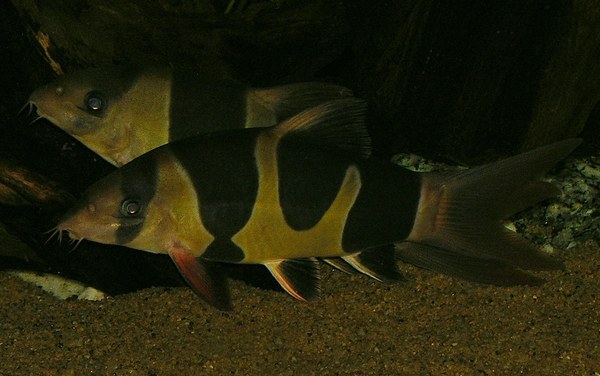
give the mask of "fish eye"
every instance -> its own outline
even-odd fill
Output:
[[[137,200],[133,199],[127,199],[122,202],[121,207],[121,213],[123,216],[130,217],[136,216],[140,214],[141,212],[142,207],[141,203]]]
[[[93,113],[98,113],[104,110],[106,106],[106,102],[103,95],[98,91],[92,91],[87,93],[85,99],[85,104],[87,109]]]

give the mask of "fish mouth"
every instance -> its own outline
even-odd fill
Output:
[[[65,101],[60,101],[62,91],[61,87],[55,87],[45,86],[34,91],[28,99],[28,101],[22,110],[29,106],[29,114],[35,109],[38,116],[34,121],[35,122],[41,118],[45,118],[54,124],[60,124],[60,117],[64,115],[64,105],[58,105]]]
[[[25,106],[29,105],[31,111],[33,107],[35,107],[39,115],[40,107],[41,103],[43,108],[43,103],[48,100],[49,94],[48,96],[47,90],[38,89],[31,94]]]
[[[63,233],[66,232],[71,240],[81,242],[84,238],[79,236],[74,232],[70,229],[59,225],[45,232],[44,234],[49,234],[48,238],[45,243],[46,244],[50,242],[53,238],[57,239],[59,244],[62,244],[63,238]]]
[[[53,237],[55,233],[58,234],[59,243],[62,239],[63,233],[66,232],[71,240],[81,240],[85,238],[79,235],[72,229],[68,226],[67,226],[60,224],[54,229],[53,235],[52,233],[51,237]]]
[[[30,118],[34,113],[36,117],[27,124],[31,125],[42,119],[46,119],[50,120],[49,115],[43,112],[36,102],[30,98],[17,113],[17,117],[23,115],[27,118]]]
[[[71,239],[75,240],[79,240],[85,238],[77,232],[77,228],[79,223],[78,217],[81,212],[81,206],[74,206],[62,216],[61,220],[55,228],[55,231],[57,231],[61,234],[66,231]]]
[[[20,116],[27,110],[27,112],[25,116],[29,117],[32,113],[34,108],[36,108],[36,114],[37,112],[37,107],[34,102],[33,102],[30,98],[18,112],[17,115]]]
[[[52,116],[52,114],[44,110],[44,106],[40,102],[39,100],[32,99],[32,96],[19,112],[19,114],[23,113],[27,109],[27,117],[31,116],[31,114],[35,112],[36,117],[28,124],[30,125],[42,119],[46,119],[55,125],[56,121],[56,118]]]

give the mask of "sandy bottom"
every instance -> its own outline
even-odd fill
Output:
[[[235,309],[232,313],[218,312],[203,305],[190,289],[157,287],[98,301],[57,300],[36,287],[5,273],[0,273],[0,374],[5,375],[81,375],[85,374],[182,375],[194,374],[361,375],[473,374],[514,375],[600,375],[600,249],[593,241],[561,253],[568,271],[543,274],[548,283],[538,287],[497,288],[480,286],[402,265],[407,282],[393,285],[384,285],[359,275],[352,276],[323,267],[323,299],[312,303],[297,302],[282,292],[258,289],[236,280],[231,283]]]

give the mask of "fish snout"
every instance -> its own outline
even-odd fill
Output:
[[[67,231],[72,239],[80,239],[85,236],[82,236],[78,233],[80,229],[84,228],[86,223],[93,223],[93,217],[97,210],[97,206],[93,203],[85,203],[85,204],[74,207],[65,214],[57,226],[57,230],[61,232],[63,231]]]
[[[67,227],[63,228],[58,228],[59,234],[60,234],[60,238],[62,238],[62,233],[66,231],[70,239],[75,240],[79,240],[83,239],[83,237],[79,235],[73,230],[70,228]]]
[[[28,105],[30,109],[35,108],[37,113],[40,117],[47,118],[54,116],[52,115],[58,116],[58,111],[64,110],[64,104],[61,104],[63,100],[61,97],[65,94],[65,86],[58,84],[50,84],[37,89],[32,93],[28,99],[27,105],[24,108]]]
[[[71,239],[78,240],[84,238],[78,234],[76,230],[77,227],[75,223],[74,224],[72,220],[67,219],[58,224],[56,228],[56,232],[58,233],[60,238],[62,238],[62,234],[67,231],[67,233]]]
[[[33,91],[29,98],[29,102],[36,103],[44,100],[45,99],[50,99],[54,97],[62,97],[65,93],[65,86],[60,84],[49,84],[41,87]]]

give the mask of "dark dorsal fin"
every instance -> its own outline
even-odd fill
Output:
[[[355,154],[365,158],[369,157],[371,152],[371,140],[365,125],[366,107],[366,101],[355,98],[345,98],[326,102],[306,110],[282,122],[270,130],[274,134],[287,140],[292,138],[328,149],[335,148]]]
[[[371,248],[350,256],[343,257],[344,260],[357,270],[381,282],[391,282],[404,280],[398,269],[396,259],[395,250],[392,244],[388,246],[384,246]]]
[[[333,84],[322,82],[302,82],[272,87],[251,89],[251,93],[260,100],[260,104],[266,108],[275,115],[277,122],[280,122],[304,110],[328,101],[350,97],[354,94],[347,88]]]
[[[189,250],[182,247],[172,247],[168,252],[183,277],[193,290],[205,301],[212,306],[223,311],[228,311],[232,310],[227,282],[225,276],[217,264],[194,257]]]
[[[319,298],[320,294],[320,284],[319,263],[317,259],[313,258],[308,258],[304,259],[292,259],[268,263],[264,264],[276,279],[283,289],[298,300],[309,301]]]

